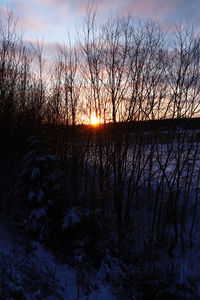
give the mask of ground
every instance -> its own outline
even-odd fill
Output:
[[[2,216],[0,216],[0,256],[1,266],[0,273],[2,281],[2,284],[0,288],[2,299],[18,299],[17,297],[21,297],[20,299],[65,299],[69,300],[78,299],[100,299],[116,299],[113,295],[110,287],[103,284],[100,279],[97,282],[97,289],[92,291],[86,296],[78,285],[77,278],[77,271],[73,268],[65,264],[60,264],[51,252],[39,243],[32,240],[18,229],[9,220]]]

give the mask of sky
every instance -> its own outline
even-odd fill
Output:
[[[0,0],[0,19],[4,15],[7,9],[12,10],[18,19],[18,26],[23,29],[25,39],[33,42],[37,40],[43,40],[49,45],[49,49],[53,48],[56,43],[62,43],[67,41],[67,32],[70,32],[71,37],[75,40],[76,33],[83,24],[86,9],[87,0]],[[171,30],[174,26],[175,23],[180,21],[191,22],[194,26],[194,28],[199,30],[200,26],[200,0],[94,0],[96,5],[99,18],[102,19],[106,18],[111,15],[125,15],[129,12],[132,16],[143,19],[147,19],[150,18],[161,23],[166,29]]]

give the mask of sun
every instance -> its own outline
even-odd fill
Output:
[[[91,115],[90,122],[91,120],[91,125],[96,126],[99,124],[99,120],[98,119],[95,115]]]

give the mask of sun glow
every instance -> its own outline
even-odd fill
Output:
[[[99,124],[99,120],[98,119],[95,115],[91,115],[90,119],[91,123],[91,125],[96,126]]]

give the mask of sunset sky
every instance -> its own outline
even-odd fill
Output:
[[[61,43],[66,40],[66,33],[69,31],[73,38],[83,22],[87,1],[83,0],[0,0],[0,16],[2,17],[5,13],[6,9],[12,10],[19,20],[18,23],[24,30],[24,38],[31,41],[44,39],[45,43],[53,47],[56,42]],[[199,28],[200,22],[200,0],[96,0],[98,12],[98,16],[103,19],[112,14],[113,15],[124,15],[128,12],[133,16],[145,19],[150,18],[160,22],[165,27],[169,30],[172,30],[175,23],[181,20],[185,21],[189,21],[193,24],[195,28]]]

